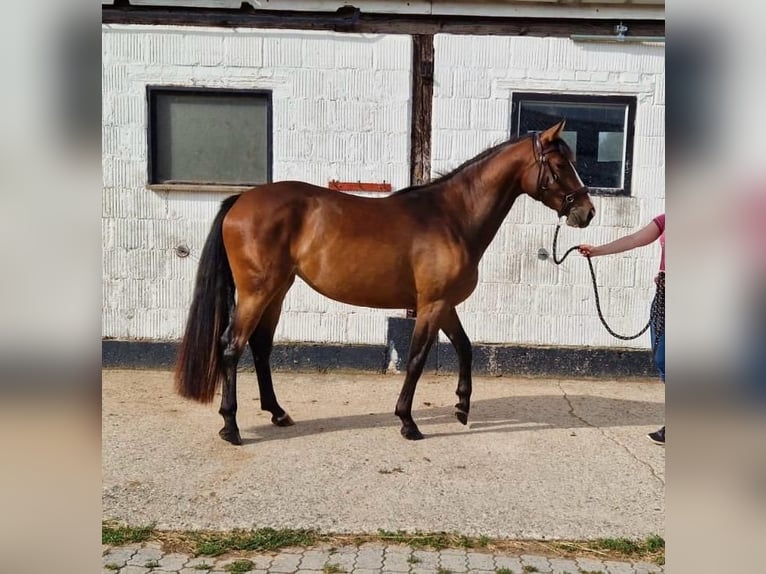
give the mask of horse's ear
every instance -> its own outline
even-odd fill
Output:
[[[559,138],[562,131],[565,125],[566,121],[564,118],[560,122],[541,133],[540,138],[543,144],[549,143]]]

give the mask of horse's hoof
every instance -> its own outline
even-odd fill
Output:
[[[468,419],[468,413],[464,411],[459,408],[456,408],[454,415],[462,425],[467,425]]]
[[[402,427],[400,432],[405,439],[410,440],[422,440],[424,437],[417,427],[413,426],[414,427]]]
[[[224,440],[232,444],[237,446],[242,445],[242,440],[238,429],[233,430],[233,431],[224,427],[219,432],[219,436]]]
[[[279,417],[275,416],[272,416],[271,421],[275,426],[281,427],[285,427],[294,425],[295,423],[291,417],[286,413],[285,413]]]

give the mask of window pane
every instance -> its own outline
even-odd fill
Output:
[[[553,125],[562,119],[566,119],[566,129],[562,136],[575,152],[577,168],[585,184],[593,188],[607,188],[620,189],[624,187],[626,147],[625,131],[628,106],[624,103],[592,102],[582,102],[558,100],[536,100],[533,96],[526,99],[521,99],[518,108],[519,134],[538,132]]]
[[[180,182],[247,184],[268,182],[269,99],[261,94],[253,95],[182,92],[154,93],[154,132],[153,183]]]

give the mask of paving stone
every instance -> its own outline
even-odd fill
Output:
[[[354,568],[352,572],[354,573],[352,574],[380,574],[382,569],[378,568],[374,569],[360,568]]]
[[[158,562],[163,557],[163,553],[160,548],[152,546],[146,546],[142,548],[139,548],[127,563],[129,565],[134,565],[136,566],[145,567],[148,562],[151,563]]]
[[[576,561],[580,569],[587,571],[600,571],[607,574],[607,570],[605,565],[600,561],[587,558],[577,558]]]
[[[276,555],[272,554],[252,554],[247,557],[255,564],[255,568],[261,570],[269,570],[274,559]]]
[[[131,548],[119,547],[109,549],[106,553],[102,555],[102,565],[113,564],[123,568],[135,553],[137,549]]]
[[[330,558],[330,554],[329,550],[308,550],[303,553],[299,566],[301,570],[322,570]]]
[[[435,569],[419,567],[419,565],[415,565],[411,570],[411,574],[437,574],[437,569]]]
[[[423,569],[431,569],[436,570],[439,566],[439,555],[437,552],[433,552],[420,550],[417,550],[412,552],[412,560],[413,566]]]
[[[495,569],[505,569],[509,570],[515,574],[522,574],[523,565],[520,558],[516,556],[495,556]]]
[[[633,564],[636,574],[656,574],[664,572],[664,568],[656,564],[645,562],[637,562]]]
[[[260,569],[251,556],[235,556],[232,557],[216,561],[213,566],[212,572],[225,571],[228,566],[233,563],[245,560],[247,560],[253,563],[253,570],[248,572],[253,572],[257,570],[265,571],[264,567]],[[204,569],[200,574],[204,574]]]
[[[382,568],[384,551],[382,547],[377,547],[366,546],[358,549],[355,565],[355,569],[378,570],[378,571]]]
[[[384,551],[385,554],[405,554],[409,556],[412,553],[413,549],[409,546],[402,544],[390,544],[385,546]]]
[[[187,569],[196,569],[196,567],[205,564],[212,567],[216,561],[214,558],[206,557],[196,557],[192,558],[188,558],[188,559],[184,567]]]
[[[631,564],[627,564],[623,562],[609,561],[604,560],[604,563],[607,568],[607,572],[610,574],[635,574],[635,570]]]
[[[327,561],[327,564],[334,564],[341,568],[346,572],[351,572],[355,566],[356,556],[356,548],[350,548],[346,547],[346,548],[336,550],[336,552],[331,553]]]
[[[302,554],[286,553],[288,554],[280,553],[272,559],[269,571],[277,573],[292,573],[297,571],[302,558]]]
[[[579,568],[575,560],[557,559],[553,558],[548,560],[551,566],[553,574],[579,574]]]
[[[149,568],[144,567],[140,566],[129,565],[119,570],[119,574],[146,574],[150,571]]]
[[[187,555],[176,553],[164,555],[159,561],[159,569],[170,571],[177,571],[183,568],[185,564],[189,561],[189,556]]]
[[[411,556],[411,551],[404,553],[399,551],[391,552],[387,551],[384,553],[383,572],[409,572],[412,565],[409,560]]]
[[[365,542],[358,546],[358,550],[379,550],[383,552],[387,550],[388,546],[381,542]]]
[[[537,572],[542,573],[551,573],[552,571],[551,565],[546,557],[529,555],[522,555],[520,556],[523,566],[529,566],[535,568]]]
[[[465,552],[452,554],[450,553],[440,552],[440,567],[455,573],[462,573],[468,571],[467,558]]]
[[[490,554],[467,552],[467,562],[469,570],[487,570],[494,571],[496,567],[494,557]]]

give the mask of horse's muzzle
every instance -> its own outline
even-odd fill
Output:
[[[571,209],[567,217],[567,226],[583,228],[587,227],[595,215],[595,209],[592,205],[590,208],[584,207]]]

